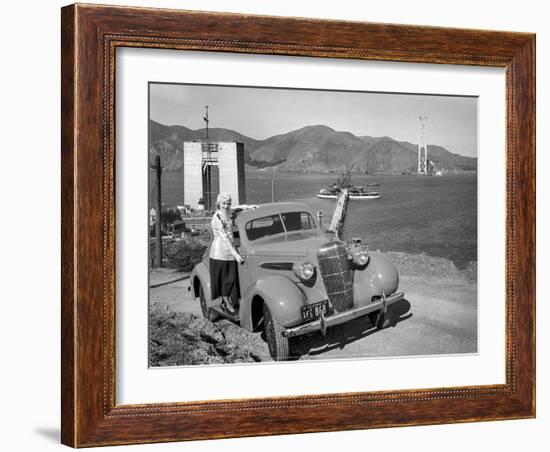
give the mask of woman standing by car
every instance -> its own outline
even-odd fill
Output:
[[[211,291],[213,300],[220,297],[222,298],[220,306],[223,311],[232,316],[236,315],[237,304],[239,297],[239,293],[237,263],[243,263],[244,259],[240,255],[235,248],[233,242],[233,222],[231,216],[231,195],[226,193],[220,193],[217,198],[217,210],[212,217],[211,224],[213,235],[213,239],[209,254]]]

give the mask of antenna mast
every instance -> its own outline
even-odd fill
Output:
[[[209,105],[205,106],[205,115],[203,118],[206,124],[206,142],[208,142],[209,138],[209,133],[208,135],[209,129],[208,130],[209,125],[208,106]]]

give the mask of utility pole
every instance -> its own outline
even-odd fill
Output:
[[[205,167],[206,187],[206,193],[204,193],[205,208],[206,212],[211,210],[211,168],[210,164],[211,160],[211,151],[209,143],[209,127],[208,104],[205,107],[205,115],[203,119],[206,125],[206,138],[205,142],[206,146],[206,156],[207,166]],[[204,158],[204,151],[203,153],[203,160]]]
[[[206,106],[205,107],[205,115],[203,118],[206,124],[206,142],[208,142],[209,136],[208,132],[209,132],[208,128],[209,124],[208,107],[209,109],[208,105]]]
[[[156,214],[155,223],[155,261],[157,267],[163,267],[162,258],[162,243],[161,220],[161,176],[162,172],[161,161],[159,154],[155,158],[155,165],[151,167],[155,170],[155,190],[156,188],[155,207]]]

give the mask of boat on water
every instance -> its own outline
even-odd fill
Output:
[[[317,197],[321,199],[338,199],[343,191],[347,191],[348,195],[348,199],[355,200],[371,200],[380,198],[380,192],[366,191],[363,186],[353,185],[351,178],[351,173],[353,166],[343,173],[341,177],[337,179],[335,183],[325,188],[320,189]],[[367,183],[366,187],[379,186],[378,182],[374,181]]]
[[[380,192],[371,192],[359,191],[349,190],[349,199],[354,200],[365,200],[380,199]],[[330,191],[327,189],[321,189],[317,196],[318,198],[323,199],[332,199],[337,200],[340,194],[340,191],[336,192],[337,191]]]
[[[372,191],[365,191],[362,186],[341,187],[334,185],[333,186],[321,189],[317,195],[318,198],[323,199],[338,199],[343,189],[346,189],[348,192],[348,198],[352,200],[365,200],[380,199],[380,193]]]

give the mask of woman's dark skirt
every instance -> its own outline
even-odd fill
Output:
[[[210,270],[210,279],[212,295],[212,299],[215,299],[221,296],[226,296],[231,297],[231,301],[238,302],[239,298],[239,283],[238,278],[237,263],[235,260],[231,261],[212,259],[209,260]]]

